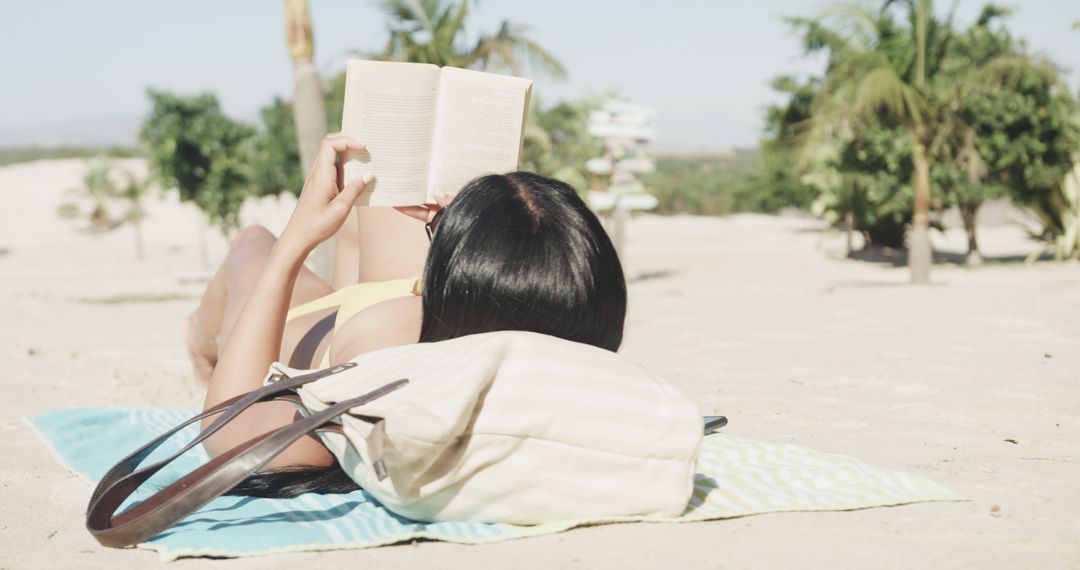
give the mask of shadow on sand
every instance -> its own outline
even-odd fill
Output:
[[[907,265],[907,250],[879,247],[872,247],[852,252],[845,258],[859,261],[890,265],[896,267],[902,267]],[[966,266],[966,254],[951,252],[933,251],[933,264],[948,264],[962,266]],[[983,258],[982,266],[996,265],[1023,264],[1029,257],[1025,255],[1007,255],[1003,256],[987,256]],[[1055,259],[1052,253],[1045,251],[1033,259],[1037,261],[1049,261]]]
[[[669,278],[677,274],[678,272],[668,269],[659,270],[642,272],[628,278],[628,283],[638,283],[652,280]]]

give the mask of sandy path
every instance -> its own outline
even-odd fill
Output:
[[[725,219],[643,217],[632,224],[628,262],[632,300],[625,353],[678,382],[696,397],[704,411],[729,415],[733,433],[853,455],[872,463],[922,473],[974,499],[970,503],[929,504],[855,512],[781,514],[688,525],[629,525],[589,528],[541,538],[476,547],[429,543],[337,553],[289,555],[227,562],[229,568],[285,568],[310,563],[375,568],[587,568],[900,567],[1069,568],[1080,562],[1080,337],[1080,264],[995,265],[971,270],[953,266],[937,268],[933,287],[906,287],[904,269],[838,259],[839,236],[822,239],[818,221],[738,215]],[[165,200],[152,203],[147,245],[151,260],[135,263],[128,229],[101,236],[82,235],[53,214],[65,189],[78,183],[79,161],[56,161],[0,168],[0,315],[0,350],[8,364],[0,410],[0,536],[0,568],[140,568],[158,564],[153,552],[100,549],[81,526],[89,485],[60,468],[19,417],[63,406],[198,405],[201,396],[190,382],[182,342],[182,323],[209,272],[197,260],[195,212]],[[983,252],[989,256],[1026,255],[1032,247],[1015,228],[985,228]],[[278,228],[287,215],[288,201],[255,208],[246,216]],[[962,236],[952,234],[937,245],[959,251]],[[224,239],[214,238],[210,250],[216,258],[224,251]],[[176,562],[180,568],[209,566],[210,560]],[[151,295],[143,302],[106,303],[126,297]]]

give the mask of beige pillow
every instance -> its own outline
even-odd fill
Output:
[[[481,334],[440,342],[402,346],[362,355],[354,360],[357,366],[303,386],[297,390],[308,409],[317,411],[404,377],[409,384],[342,417],[343,433],[320,433],[320,437],[355,481],[394,513],[422,521],[462,521],[531,524],[588,517],[632,515],[677,516],[683,512],[692,493],[696,459],[702,436],[701,413],[685,393],[637,364],[610,351],[539,334],[515,331]],[[291,377],[301,372],[276,364],[275,369]]]

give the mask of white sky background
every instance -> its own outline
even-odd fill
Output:
[[[133,119],[147,111],[145,88],[152,86],[189,94],[207,90],[217,94],[229,115],[250,120],[275,95],[290,97],[291,67],[284,40],[282,0],[94,0],[4,0],[0,5],[0,132],[89,119]],[[778,74],[818,70],[820,62],[804,58],[782,15],[815,15],[830,2],[817,0],[760,0],[748,3],[729,0],[482,0],[469,19],[470,31],[494,31],[503,18],[531,27],[531,36],[557,56],[569,70],[569,80],[559,83],[537,77],[536,94],[546,102],[615,90],[630,99],[658,108],[658,146],[679,148],[753,146],[759,139],[764,107],[777,99],[767,82]],[[364,0],[311,0],[318,66],[327,74],[342,69],[347,49],[374,51],[386,40],[385,18],[372,2]],[[1009,29],[1028,40],[1030,46],[1065,68],[1074,92],[1080,82],[1080,31],[1073,31],[1070,23],[1080,19],[1080,0],[1016,0],[1001,3],[1015,8]],[[958,13],[961,26],[973,21],[984,2],[961,0]]]

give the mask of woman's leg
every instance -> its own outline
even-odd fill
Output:
[[[290,306],[295,306],[328,294],[349,284],[421,276],[427,252],[428,243],[422,222],[388,208],[356,207],[337,234],[333,282],[333,288],[304,267],[297,280]],[[218,347],[223,345],[263,267],[276,238],[264,227],[250,227],[240,230],[233,241],[228,255],[208,285],[199,308],[189,319],[188,350],[196,378],[201,385],[207,383],[217,361]],[[319,361],[327,347],[336,309],[328,309],[294,319],[286,324],[283,339],[281,360],[297,368],[306,368]]]
[[[233,240],[226,258],[208,284],[200,305],[189,321],[188,349],[197,381],[201,384],[207,383],[217,361],[219,347],[224,345],[248,296],[255,285],[277,239],[263,227],[254,226],[241,229]],[[308,368],[325,352],[336,311],[336,306],[294,319],[285,324],[280,360],[298,368]],[[298,276],[289,306],[295,306],[332,293],[333,289],[304,267]]]
[[[422,222],[387,207],[356,207],[336,236],[335,269],[333,283],[335,288],[358,282],[369,282],[416,277],[421,276],[429,243]]]
[[[334,240],[334,259],[331,285],[336,289],[340,289],[348,285],[359,283],[359,207],[354,207],[344,223],[335,235]]]

